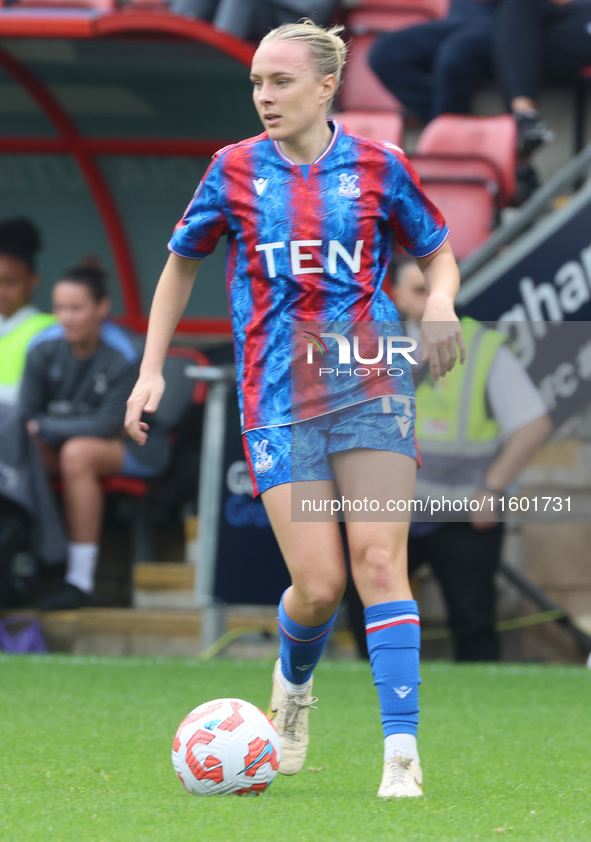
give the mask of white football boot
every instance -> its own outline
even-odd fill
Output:
[[[411,756],[404,754],[395,754],[384,761],[383,776],[377,795],[381,798],[395,798],[418,797],[423,796],[422,775],[422,769]]]
[[[281,746],[281,758],[279,768],[279,773],[285,775],[293,775],[300,771],[305,761],[309,739],[308,726],[309,710],[318,699],[311,695],[311,683],[305,694],[292,694],[286,689],[281,678],[280,660],[278,659],[275,665],[272,682],[272,693],[267,715],[275,727],[280,738]]]

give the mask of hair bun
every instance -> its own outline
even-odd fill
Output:
[[[108,273],[106,269],[102,266],[99,259],[94,256],[90,255],[84,257],[78,265],[70,268],[63,272],[59,277],[58,282],[63,281],[76,283],[86,287],[89,291],[95,301],[100,301],[108,296],[107,281]]]

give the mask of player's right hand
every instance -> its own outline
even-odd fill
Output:
[[[127,407],[124,425],[129,436],[140,445],[144,445],[148,437],[149,424],[142,420],[143,413],[153,414],[158,407],[165,388],[165,381],[161,374],[153,375],[140,375],[127,402]]]

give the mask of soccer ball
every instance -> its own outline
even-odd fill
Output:
[[[271,783],[277,774],[281,753],[280,741],[275,728],[263,712],[251,703],[238,699],[226,698],[210,701],[202,704],[189,713],[181,723],[173,740],[172,753],[172,764],[180,780],[190,793],[202,795],[211,794],[241,794],[263,792]]]

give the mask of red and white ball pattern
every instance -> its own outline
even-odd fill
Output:
[[[209,701],[195,708],[181,723],[173,740],[172,755],[172,764],[180,780],[189,792],[195,794],[242,794],[263,792],[271,783],[278,771],[281,754],[280,741],[274,726],[260,709],[248,702],[238,699],[228,698]]]

